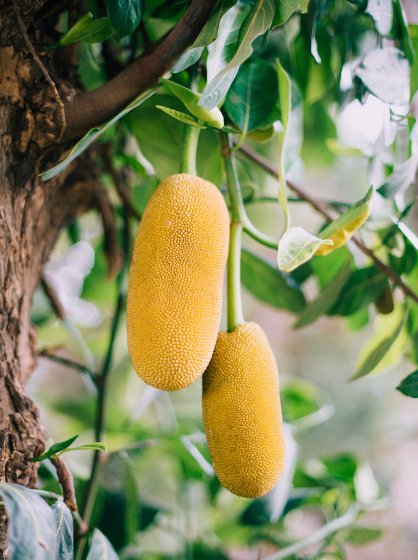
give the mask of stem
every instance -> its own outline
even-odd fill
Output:
[[[228,190],[231,202],[232,214],[230,228],[230,237],[227,270],[227,324],[228,332],[232,332],[238,325],[244,322],[242,304],[240,274],[241,248],[241,239],[243,227],[242,219],[245,213],[234,156],[231,150],[231,146],[229,138],[227,134],[221,134],[222,155],[224,160]]]
[[[345,514],[340,517],[333,520],[322,527],[317,531],[308,537],[285,548],[278,552],[267,557],[265,560],[282,560],[302,551],[311,546],[321,542],[334,533],[350,525],[355,521],[360,510],[359,505],[355,504],[349,508]]]
[[[184,144],[180,168],[180,173],[188,173],[192,175],[197,175],[196,164],[196,158],[200,129],[193,126],[187,126],[185,131]]]
[[[232,332],[236,327],[244,322],[241,293],[240,272],[241,246],[241,236],[243,227],[241,223],[232,220],[230,227],[230,235],[229,252],[227,268],[227,300],[228,304],[227,315],[227,324],[228,332]]]
[[[130,240],[129,233],[129,222],[127,213],[125,208],[124,215],[124,245],[123,250],[124,262],[124,266],[117,276],[117,295],[107,350],[105,356],[100,374],[96,379],[97,391],[97,400],[94,432],[96,441],[101,441],[105,427],[105,410],[107,386],[107,382],[111,367],[116,337],[125,303],[125,296],[123,292],[124,279],[127,257],[129,253]],[[81,517],[88,528],[91,521],[97,493],[101,467],[104,460],[107,456],[104,452],[98,450],[94,452],[89,481],[85,493],[83,506],[81,512]],[[81,560],[86,544],[86,535],[81,535],[76,556],[76,560]]]
[[[418,303],[418,294],[413,291],[402,279],[402,278],[381,260],[376,255],[372,249],[368,248],[358,236],[353,236],[351,240],[363,254],[367,255],[372,260],[376,267],[380,269],[393,283],[401,289],[405,296]],[[314,198],[297,185],[290,181],[287,182],[288,187],[296,193],[299,198],[307,202],[325,218],[329,221],[334,220],[333,216],[329,210],[327,204]],[[277,170],[264,158],[250,149],[242,146],[239,151],[249,159],[270,175],[277,178]]]

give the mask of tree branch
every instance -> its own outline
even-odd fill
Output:
[[[52,457],[50,459],[55,468],[57,472],[58,479],[62,488],[64,501],[68,508],[73,512],[77,512],[78,510],[75,492],[73,476],[67,465],[62,457],[58,456]]]
[[[216,4],[216,0],[192,0],[190,7],[175,27],[162,43],[158,45],[152,53],[141,56],[106,84],[94,90],[80,93],[70,102],[65,102],[64,107],[67,126],[63,136],[63,141],[67,141],[83,134],[93,127],[104,122],[116,114],[137,96],[151,86],[172,67],[179,57],[195,40],[211,14]]]
[[[360,238],[354,235],[351,240],[358,248],[360,251],[371,259],[377,268],[381,270],[395,285],[399,287],[406,297],[408,297],[418,303],[418,296],[402,279],[393,269],[386,265],[381,259],[377,257],[373,250],[366,246]],[[297,185],[287,179],[287,184],[290,189],[294,191],[299,198],[305,201],[316,210],[325,218],[329,221],[333,221],[334,217],[330,211],[326,203],[316,199],[309,194]],[[268,174],[276,178],[278,177],[278,170],[271,165],[269,161],[257,153],[242,145],[238,150],[250,160],[256,164]]]

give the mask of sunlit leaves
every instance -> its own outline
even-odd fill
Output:
[[[235,76],[234,70],[250,56],[253,50],[252,44],[255,39],[266,31],[270,26],[274,16],[275,8],[275,4],[274,0],[258,0],[256,4],[246,18],[241,26],[238,38],[237,47],[234,56],[228,63],[207,85],[202,95],[201,105],[209,109],[215,107],[223,98],[227,92]]]
[[[368,0],[366,12],[374,19],[376,28],[381,35],[387,36],[390,32],[392,27],[393,13],[393,9],[392,0]]]
[[[408,62],[401,51],[392,47],[384,47],[375,49],[367,53],[356,73],[370,92],[383,101],[397,105],[407,104],[410,97],[410,84],[409,73],[410,71]]]
[[[321,245],[332,245],[332,241],[320,238],[310,234],[301,227],[298,226],[289,228],[282,237],[279,242],[278,253],[277,258],[279,270],[290,272],[311,258]]]
[[[371,201],[374,190],[372,186],[363,198],[358,202],[352,206],[338,218],[329,224],[325,229],[320,232],[319,237],[323,239],[327,239],[332,240],[333,244],[320,246],[314,254],[322,256],[330,253],[346,244],[358,228],[366,221],[370,214],[371,210]]]

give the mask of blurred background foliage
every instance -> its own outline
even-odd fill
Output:
[[[125,263],[115,279],[109,278],[109,238],[98,215],[91,212],[70,225],[60,239],[44,273],[65,311],[59,318],[41,287],[36,293],[31,317],[38,330],[39,362],[28,387],[40,407],[47,436],[57,443],[79,434],[72,447],[100,440],[107,450],[76,450],[64,455],[74,477],[79,505],[89,496],[90,525],[97,528],[90,541],[89,558],[237,560],[295,558],[412,559],[418,555],[415,467],[417,456],[416,410],[417,378],[415,373],[395,392],[402,378],[416,369],[418,361],[418,305],[351,243],[326,257],[317,256],[289,274],[278,272],[274,252],[246,237],[242,261],[246,319],[258,321],[267,333],[279,365],[287,445],[287,468],[277,487],[266,497],[250,501],[236,497],[220,487],[210,462],[201,419],[200,382],[179,393],[163,393],[149,387],[136,377],[127,353],[124,310],[130,250],[140,216],[160,179],[179,170],[186,124],[158,109],[157,105],[188,114],[182,102],[161,86],[150,98],[102,133],[95,147],[102,180],[115,212],[116,239]],[[225,91],[213,90],[224,100],[221,106],[228,128],[237,130],[234,139],[278,168],[280,123],[283,109],[278,88],[277,59],[290,77],[292,89],[291,123],[285,156],[287,178],[338,215],[374,186],[373,212],[360,234],[367,246],[413,290],[418,291],[415,199],[418,146],[413,100],[418,86],[418,12],[414,0],[290,0],[265,2],[263,8],[273,10],[273,20],[253,39],[251,55],[239,61]],[[127,3],[89,1],[90,14],[69,29],[66,12],[60,22],[61,44],[78,43],[80,81],[87,90],[101,85],[175,25],[190,3],[183,0],[132,2],[131,12],[122,20],[119,13]],[[260,1],[218,2],[218,30],[209,20],[206,36],[181,58],[170,79],[189,88],[193,77],[204,97],[216,77],[241,52],[246,33],[261,24],[256,15]],[[258,227],[276,238],[283,229],[283,218],[277,202],[277,179],[238,150],[239,175],[248,214]],[[212,127],[200,132],[197,159],[198,174],[225,189],[225,178],[218,134]],[[290,189],[289,201],[293,222],[315,233],[325,226],[324,218]],[[55,471],[48,458],[40,463],[40,488],[61,494]],[[385,371],[386,375],[349,382],[352,377]],[[91,453],[99,460],[92,480]],[[105,377],[106,389],[102,392],[96,376]],[[85,546],[76,558],[88,553]]]

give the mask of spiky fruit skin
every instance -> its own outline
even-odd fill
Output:
[[[157,188],[146,207],[136,238],[130,271],[127,306],[127,328],[128,348],[135,370],[144,381],[155,388],[171,391],[185,388],[202,375],[210,360],[215,345],[221,319],[223,278],[227,258],[229,238],[229,218],[227,208],[220,192],[211,182],[186,174],[178,174],[166,178]]]
[[[249,498],[257,497],[265,494],[271,490],[279,479],[284,466],[284,445],[277,365],[266,335],[260,326],[252,322],[241,324],[232,333],[220,332],[211,361],[203,377],[203,417],[209,449],[215,471],[222,485],[236,495]]]

